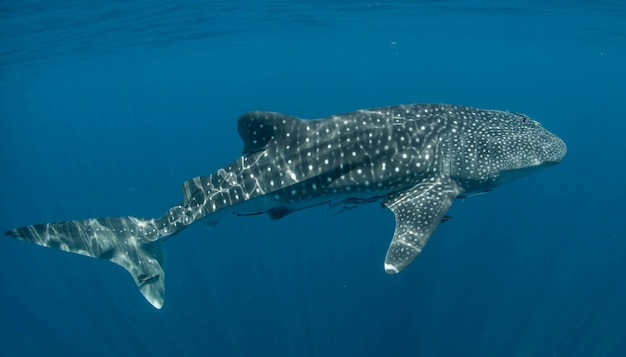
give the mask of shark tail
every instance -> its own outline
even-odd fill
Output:
[[[160,309],[164,303],[165,259],[165,252],[162,241],[182,230],[184,226],[170,221],[171,211],[159,219],[143,219],[132,217],[112,217],[77,220],[55,223],[40,224],[18,228],[6,231],[5,235],[43,246],[92,257],[111,261],[123,267],[132,275],[138,288],[143,295],[155,308]]]

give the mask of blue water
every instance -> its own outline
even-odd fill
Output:
[[[249,110],[272,110],[310,119],[362,108],[417,102],[442,102],[526,113],[563,138],[569,150],[563,164],[474,198],[456,202],[450,213],[455,219],[440,226],[422,254],[403,273],[389,277],[381,267],[394,227],[393,214],[375,204],[332,216],[313,208],[274,222],[263,216],[226,219],[212,230],[196,225],[167,242],[168,257],[165,307],[157,311],[142,298],[130,276],[114,264],[48,249],[0,236],[0,353],[5,356],[84,355],[335,356],[626,356],[626,160],[626,5],[621,1],[432,1],[366,3],[354,1],[209,1],[33,1],[0,2],[0,104],[1,230],[29,224],[91,217],[126,215],[155,218],[183,198],[178,187],[187,178],[210,173],[239,156],[242,146],[236,130],[236,117]]]

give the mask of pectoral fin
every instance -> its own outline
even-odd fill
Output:
[[[382,203],[394,213],[396,220],[396,226],[393,238],[386,255],[384,266],[386,272],[390,274],[398,273],[411,263],[416,256],[420,253],[435,229],[444,218],[453,201],[461,192],[459,185],[453,180],[437,177],[425,180],[406,191],[399,192],[387,197]]]

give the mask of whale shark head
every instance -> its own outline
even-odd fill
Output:
[[[507,113],[507,126],[514,130],[506,131],[506,140],[492,139],[489,146],[493,157],[500,158],[500,162],[495,163],[499,166],[500,173],[496,181],[496,185],[504,184],[513,180],[554,165],[559,164],[566,154],[567,149],[565,143],[558,137],[542,127],[540,123],[522,114],[514,113]]]
[[[497,186],[557,164],[562,160],[566,153],[567,149],[565,144],[560,138],[543,128],[541,124],[525,115],[511,112],[491,110],[490,111],[463,113],[472,117],[470,121],[466,116],[457,130],[461,132],[452,139],[451,176],[456,177],[465,184],[467,191],[481,188]]]

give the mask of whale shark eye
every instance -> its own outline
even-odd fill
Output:
[[[526,123],[528,119],[529,120],[531,119],[526,115],[519,113],[515,112],[511,112],[511,114],[512,114],[518,117],[518,118],[522,123]]]
[[[511,112],[512,115],[516,116],[516,117],[521,123],[526,124],[532,124],[537,126],[541,126],[542,125],[538,122],[532,119],[528,116],[527,115],[515,112]]]

